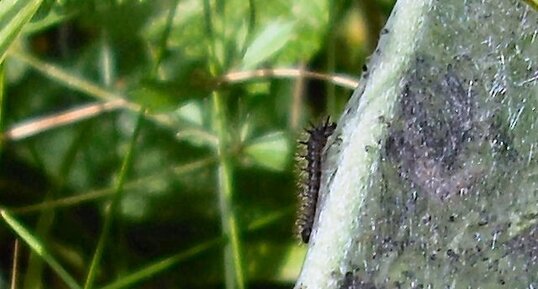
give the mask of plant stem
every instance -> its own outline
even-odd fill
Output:
[[[131,165],[137,138],[139,134],[144,114],[144,110],[141,110],[138,117],[136,127],[131,138],[130,145],[121,167],[115,193],[107,209],[103,226],[94,255],[92,259],[84,287],[84,289],[92,288],[97,270],[98,265],[99,265],[110,230],[112,225],[113,217],[116,212],[120,202],[127,173]]]
[[[219,161],[218,172],[219,205],[220,209],[222,229],[224,234],[228,239],[228,243],[224,246],[224,260],[226,287],[228,289],[238,288],[241,289],[245,288],[244,283],[243,271],[241,261],[241,250],[237,220],[232,204],[232,179],[233,171],[227,151],[227,137],[226,122],[222,97],[218,92],[213,92],[212,97],[215,126],[219,140],[217,148],[217,152]]]

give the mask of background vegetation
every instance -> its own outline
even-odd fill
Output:
[[[2,137],[0,167],[0,203],[2,207],[0,288],[207,288],[290,288],[297,276],[305,249],[292,234],[296,199],[295,144],[303,127],[329,115],[336,121],[357,80],[366,56],[371,52],[394,0],[350,1],[306,0],[284,1],[136,0],[81,1],[1,0],[0,5],[0,88]]]

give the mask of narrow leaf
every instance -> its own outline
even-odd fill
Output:
[[[8,48],[20,33],[23,27],[33,16],[41,4],[43,0],[4,0],[0,2],[0,61],[1,63],[4,59]]]
[[[266,60],[285,46],[292,37],[294,30],[294,24],[290,22],[275,21],[274,23],[267,25],[265,29],[258,35],[247,49],[243,58],[242,69],[250,69],[255,67],[260,63]]]
[[[18,236],[24,240],[32,250],[42,258],[58,275],[66,284],[69,288],[74,289],[79,289],[81,288],[74,279],[60,264],[45,247],[43,243],[39,240],[13,216],[5,210],[1,210],[0,214],[8,225],[16,232]]]
[[[255,163],[266,168],[279,171],[284,169],[289,156],[290,150],[289,142],[283,132],[275,132],[263,136],[257,139],[249,145],[247,147],[245,151],[248,156],[250,156]]]

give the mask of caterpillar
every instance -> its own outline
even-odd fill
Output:
[[[306,175],[300,183],[300,189],[298,195],[299,205],[296,223],[296,231],[298,236],[304,244],[308,243],[311,235],[316,210],[321,177],[322,161],[322,153],[328,139],[332,134],[336,128],[336,124],[331,122],[328,117],[325,122],[317,126],[311,124],[311,128],[306,129],[309,138],[305,141],[299,141],[299,144],[306,148],[306,154],[299,157],[307,162],[299,162],[300,170],[303,171],[303,176]]]

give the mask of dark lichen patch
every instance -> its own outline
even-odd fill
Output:
[[[534,225],[526,230],[521,234],[513,238],[507,242],[507,250],[516,256],[520,266],[523,272],[538,272],[538,225]]]
[[[465,193],[482,173],[483,168],[479,166],[465,166],[464,162],[472,142],[483,139],[486,133],[480,120],[481,116],[477,111],[477,105],[476,80],[467,79],[459,75],[457,68],[458,62],[443,66],[436,63],[430,56],[417,58],[410,73],[404,83],[400,99],[398,116],[391,124],[390,134],[387,140],[386,147],[388,158],[397,164],[400,176],[408,182],[415,189],[422,193],[442,199],[460,193]]]
[[[523,154],[514,149],[514,144],[518,139],[506,122],[508,118],[505,105],[488,94],[491,84],[488,79],[480,79],[481,72],[477,71],[469,59],[451,59],[449,63],[426,56],[417,59],[401,84],[401,94],[394,117],[388,120],[388,136],[381,159],[382,182],[387,188],[381,191],[379,200],[383,205],[379,213],[371,239],[374,244],[364,256],[370,261],[365,274],[378,285],[392,288],[396,279],[403,288],[417,288],[410,284],[427,284],[432,280],[443,287],[451,284],[446,276],[459,276],[457,280],[475,289],[479,284],[521,284],[521,289],[534,282],[538,266],[538,253],[535,228],[521,238],[511,238],[510,234],[521,229],[513,225],[514,218],[527,227],[530,222],[521,217],[513,217],[521,212],[511,210],[529,197],[514,188],[514,176],[521,175],[521,169],[527,162]],[[383,280],[379,279],[379,271],[388,278]],[[535,210],[527,209],[527,217],[532,215]],[[411,268],[405,265],[412,262],[419,264]],[[401,266],[390,267],[390,261]],[[515,275],[512,270],[524,273]]]
[[[349,272],[347,272],[344,276],[343,280],[340,283],[339,289],[381,289],[377,287],[372,283],[367,281],[363,278],[357,273]]]

